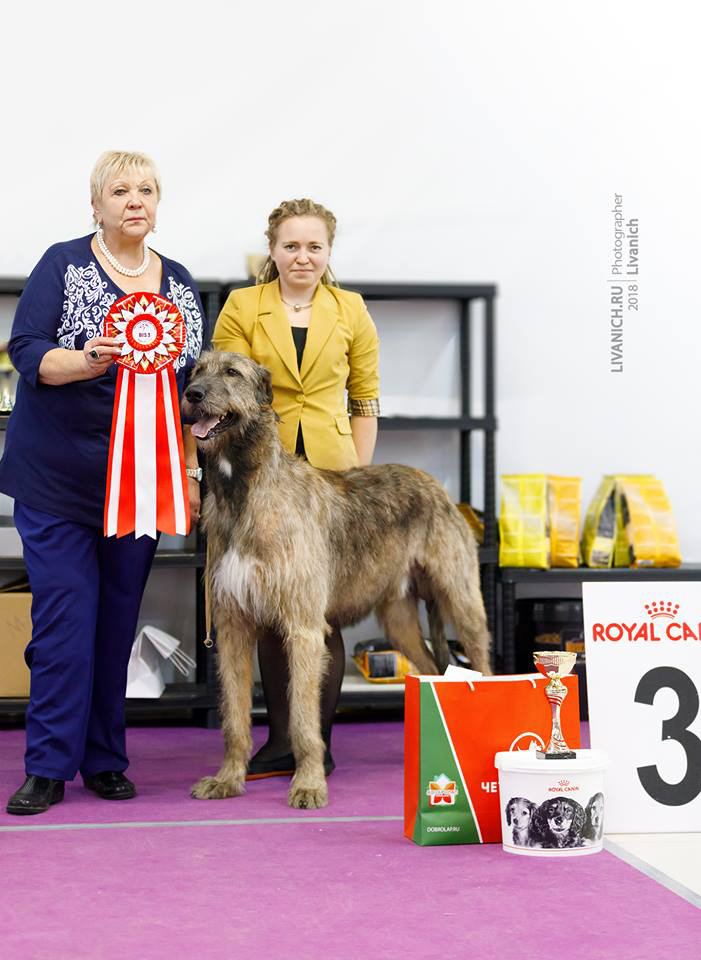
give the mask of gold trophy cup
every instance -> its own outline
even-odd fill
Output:
[[[568,691],[561,678],[570,674],[576,661],[577,652],[557,651],[537,651],[533,654],[536,667],[540,673],[550,679],[545,688],[545,695],[551,707],[552,717],[552,728],[550,740],[545,751],[537,751],[538,758],[545,759],[576,759],[576,753],[569,748],[563,737],[560,722],[560,708],[562,703],[567,695]]]
[[[12,376],[15,371],[8,353],[8,343],[3,341],[0,345],[0,414],[12,412],[14,404],[11,392],[11,386]]]

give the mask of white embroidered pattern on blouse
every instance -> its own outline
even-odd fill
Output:
[[[105,292],[108,284],[100,278],[97,267],[93,262],[84,267],[79,267],[69,264],[64,275],[64,299],[61,322],[57,332],[58,345],[67,349],[75,349],[76,339],[83,333],[87,339],[103,335],[103,319],[117,298],[115,294]]]
[[[190,287],[176,281],[173,277],[168,277],[169,288],[167,296],[175,305],[183,316],[186,328],[186,340],[183,349],[174,362],[174,368],[176,372],[182,368],[189,358],[196,360],[199,356],[202,348],[203,328],[203,319],[193,292]]]

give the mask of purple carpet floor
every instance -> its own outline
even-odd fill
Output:
[[[201,774],[215,772],[221,751],[219,732],[196,729],[130,729],[131,774],[141,792],[132,802],[103,802],[76,783],[67,787],[66,800],[41,817],[23,819],[0,815],[0,862],[4,889],[0,902],[0,956],[5,960],[92,960],[114,954],[122,960],[223,960],[248,955],[266,960],[421,960],[440,956],[486,960],[561,960],[660,960],[698,960],[701,937],[701,911],[609,853],[558,862],[505,855],[499,845],[420,848],[402,837],[402,725],[395,723],[337,725],[333,750],[338,768],[329,781],[331,802],[323,811],[292,811],[286,806],[287,781],[282,778],[250,784],[246,797],[210,802],[190,800],[187,789]],[[22,781],[23,731],[0,732],[0,786],[3,798]]]

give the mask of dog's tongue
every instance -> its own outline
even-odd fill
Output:
[[[215,417],[209,417],[198,421],[191,425],[191,433],[198,438],[204,439],[212,428],[217,424],[219,418]]]

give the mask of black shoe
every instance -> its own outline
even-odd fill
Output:
[[[261,759],[255,756],[250,759],[247,768],[246,780],[254,780],[278,776],[293,775],[296,768],[295,758],[292,752],[272,759]],[[324,771],[327,778],[335,768],[335,764],[328,748],[324,757]]]
[[[103,799],[114,800],[132,799],[136,794],[135,786],[123,773],[106,771],[92,776],[83,776],[83,781],[86,788],[95,792]]]
[[[51,805],[58,803],[64,799],[64,781],[47,778],[33,775],[29,775],[20,789],[15,792],[9,800],[6,809],[9,814],[22,815],[29,815],[42,813],[47,811]]]

